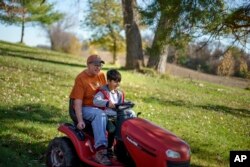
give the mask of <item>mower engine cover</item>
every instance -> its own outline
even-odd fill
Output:
[[[138,167],[150,167],[155,166],[159,167],[176,166],[189,166],[190,162],[190,148],[188,144],[170,132],[146,120],[139,118],[129,119],[123,122],[121,129],[122,139],[128,151]]]

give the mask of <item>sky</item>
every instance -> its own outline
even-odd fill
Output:
[[[73,15],[76,20],[76,25],[69,30],[71,32],[77,35],[77,37],[81,40],[90,38],[91,33],[86,30],[85,30],[80,26],[80,22],[83,18],[83,14],[85,9],[86,11],[86,6],[87,0],[63,0],[65,1],[57,0],[46,0],[50,3],[56,3],[55,8],[55,10],[65,13],[68,15]],[[35,26],[27,25],[25,28],[24,38],[24,42],[26,45],[33,46],[41,45],[50,46],[50,42],[45,30],[39,26]],[[2,40],[12,42],[19,42],[21,37],[21,26],[9,25],[2,24],[0,21],[0,40]],[[147,3],[151,0],[138,0],[138,4],[142,5]],[[250,47],[248,44],[246,50],[249,54],[250,52]],[[246,0],[239,0],[244,2]],[[234,5],[236,5],[235,2]]]
[[[80,26],[80,22],[83,18],[83,14],[86,9],[86,5],[88,0],[63,0],[65,1],[59,0],[46,0],[50,3],[56,3],[55,8],[55,10],[59,11],[68,15],[73,15],[75,20],[76,19],[77,19],[76,23],[78,23],[73,27],[69,30],[69,31],[77,35],[77,37],[81,40],[85,39],[89,39],[91,33],[86,30],[85,30]],[[26,45],[33,46],[41,45],[50,46],[50,42],[45,30],[39,26],[36,26],[26,25],[24,35],[24,42]],[[21,38],[21,26],[2,24],[0,21],[0,40],[2,40],[10,42],[19,42]],[[144,0],[138,0],[138,2],[142,5],[145,3]]]
[[[24,43],[27,45],[32,46],[43,45],[50,46],[50,42],[46,35],[46,31],[42,28],[39,26],[35,26],[27,25],[27,27],[25,27],[24,38]],[[63,1],[53,0],[48,0],[49,3],[55,3],[58,5],[55,5],[55,10],[66,13],[70,15],[74,15],[74,19],[78,19],[80,20],[82,16],[82,10],[79,9],[82,8],[86,5],[86,0],[67,0]],[[0,40],[2,40],[10,42],[19,42],[21,37],[21,27],[19,26],[2,24],[0,21]],[[88,32],[84,31],[80,26],[78,20],[78,24],[77,24],[68,31],[75,33],[80,39],[87,39],[88,37]]]

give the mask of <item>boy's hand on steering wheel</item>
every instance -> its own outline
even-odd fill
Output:
[[[85,122],[83,121],[81,121],[77,123],[77,128],[81,130],[85,128]]]
[[[110,100],[108,106],[110,108],[115,108],[115,104],[113,104]]]

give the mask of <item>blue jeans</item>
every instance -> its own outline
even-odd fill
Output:
[[[83,107],[82,109],[83,119],[91,121],[92,129],[93,127],[94,139],[95,142],[94,147],[97,148],[103,145],[107,147],[107,143],[108,143],[106,136],[106,129],[107,121],[107,117],[104,111],[98,108],[94,107]]]

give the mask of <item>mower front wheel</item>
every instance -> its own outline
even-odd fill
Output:
[[[46,165],[49,167],[78,167],[79,165],[79,160],[74,149],[74,147],[72,143],[69,138],[65,137],[57,137],[52,140],[49,145],[48,148],[46,156]]]

